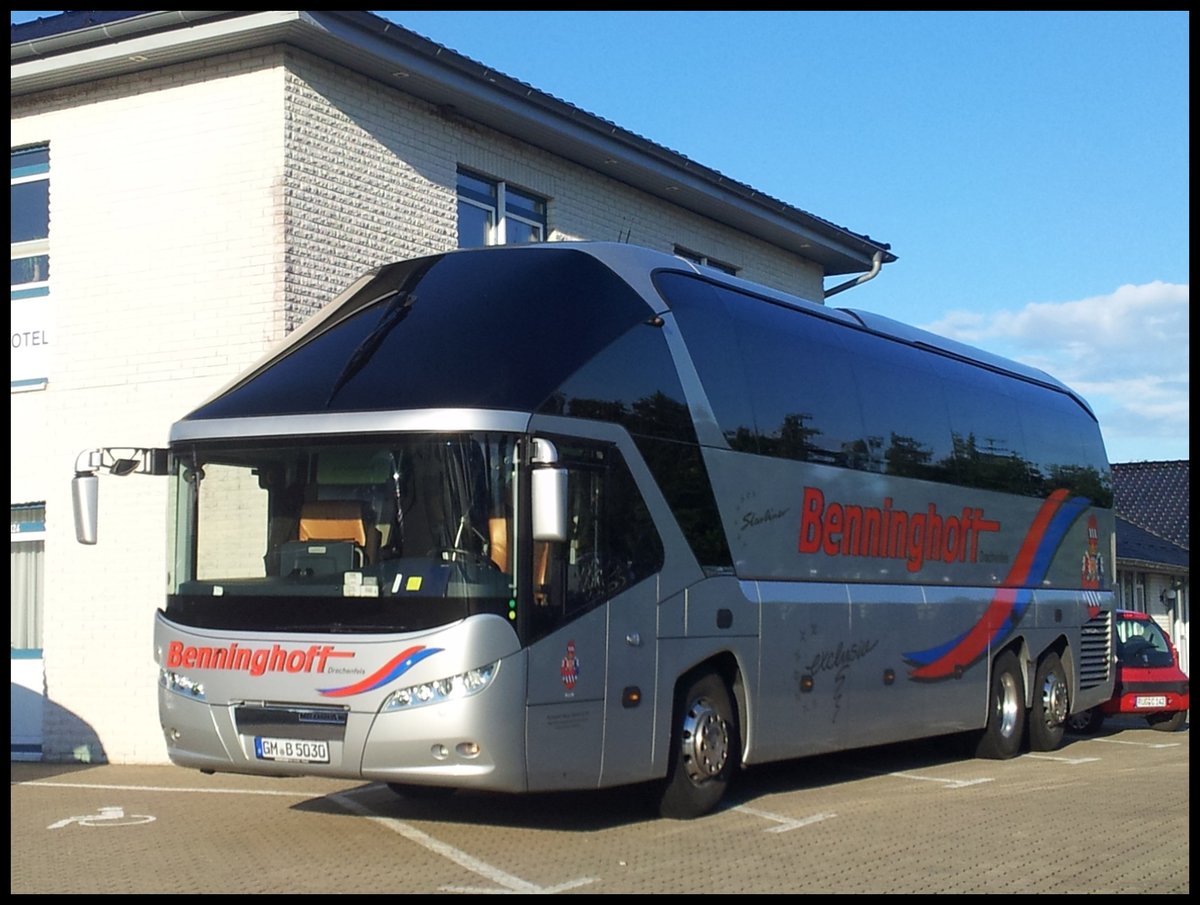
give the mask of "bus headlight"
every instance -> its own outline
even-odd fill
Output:
[[[205,692],[203,684],[180,674],[160,669],[160,685],[167,690],[185,697],[201,701],[205,700]]]
[[[499,669],[500,660],[453,676],[432,680],[400,689],[392,693],[385,701],[381,709],[385,712],[447,702],[471,696],[483,690],[492,682]]]

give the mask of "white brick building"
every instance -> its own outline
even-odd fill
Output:
[[[377,264],[469,244],[460,231],[460,182],[463,171],[541,201],[545,240],[612,239],[708,258],[746,277],[815,300],[894,259],[886,246],[784,204],[368,13],[299,11],[70,13],[12,28],[11,133],[13,204],[39,206],[29,233],[13,234],[11,399],[13,619],[13,756],[59,761],[166,762],[157,716],[151,617],[164,596],[166,499],[163,482],[143,479],[101,481],[100,541],[93,547],[74,542],[69,482],[80,450],[97,446],[164,446],[172,422],[251,363],[365,270]]]

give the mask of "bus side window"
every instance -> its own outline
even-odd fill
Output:
[[[549,566],[551,547],[550,542],[542,541],[534,542],[533,593],[535,605],[543,608],[549,606],[550,600],[550,592],[548,584],[550,576]]]
[[[567,620],[596,606],[663,567],[663,548],[653,522],[621,455],[608,445],[578,448],[563,443],[559,453],[569,452],[568,484],[569,536],[565,543],[535,543],[533,563],[533,596],[538,623]]]

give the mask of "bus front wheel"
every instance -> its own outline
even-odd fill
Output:
[[[728,687],[719,676],[710,673],[699,677],[684,689],[675,706],[668,773],[659,803],[659,813],[665,819],[690,819],[708,813],[718,804],[740,762],[740,740],[736,717]]]
[[[1026,720],[1024,681],[1018,658],[1012,651],[1005,651],[994,661],[990,685],[987,724],[977,740],[976,757],[991,759],[1007,759],[1017,755],[1022,745]]]

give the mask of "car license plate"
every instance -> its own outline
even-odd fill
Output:
[[[258,759],[305,763],[329,763],[329,746],[327,741],[306,740],[262,737],[255,737],[255,754]]]
[[[1167,706],[1167,697],[1164,695],[1142,695],[1135,697],[1135,706],[1139,708],[1162,708]]]

